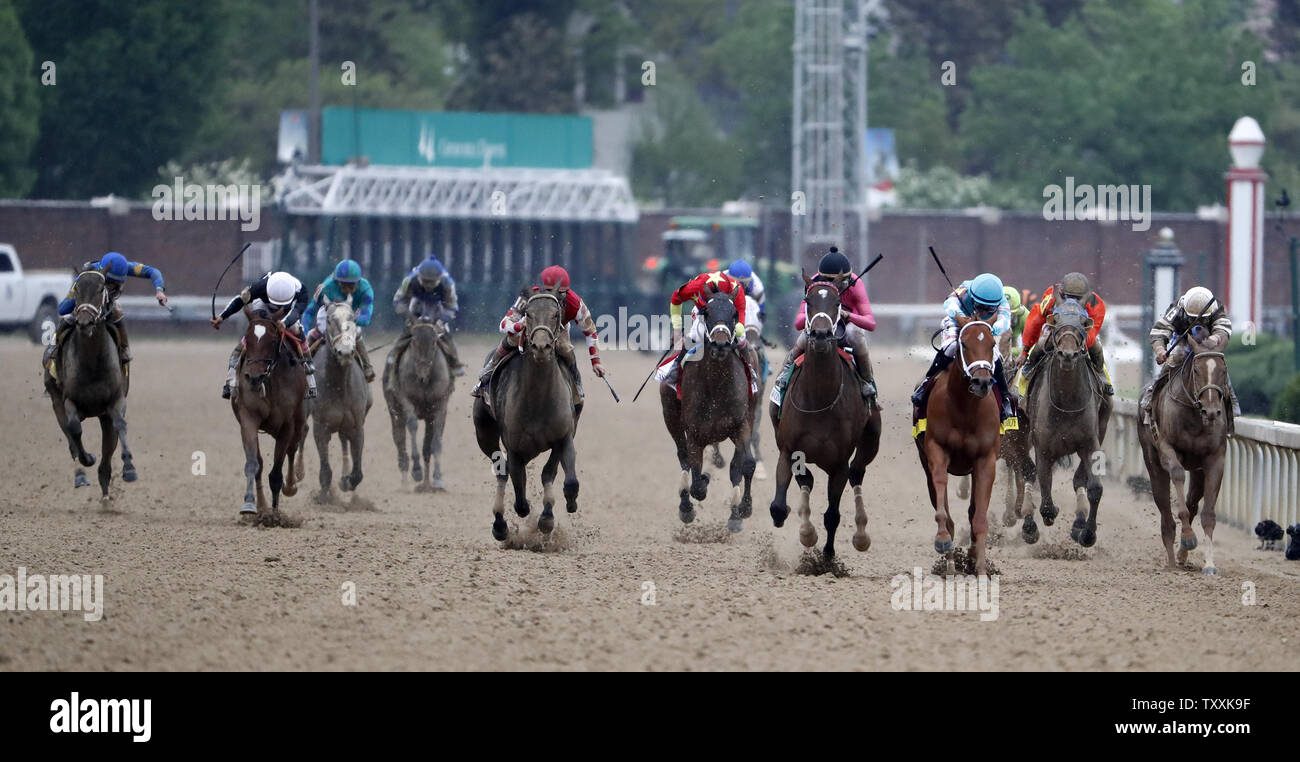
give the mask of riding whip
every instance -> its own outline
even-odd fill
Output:
[[[860,280],[878,263],[883,259],[883,253],[878,253],[874,259],[854,278],[853,282],[849,284],[848,288],[850,288]]]
[[[661,356],[650,373],[643,382],[637,393],[634,396],[633,401],[635,402],[643,390],[650,379],[662,364],[672,350],[672,346],[670,346]]]
[[[215,299],[219,290],[220,284],[224,276],[233,265],[241,258],[243,254],[251,245],[251,241],[245,243],[238,253],[225,268],[218,280],[212,295],[211,312],[214,319],[216,318],[215,305]]]
[[[614,398],[617,403],[622,403],[620,399],[609,380],[605,377],[601,376],[602,381],[604,381]]]
[[[936,253],[933,246],[929,246],[929,250],[941,273],[942,273],[949,285],[951,290],[955,291],[956,287],[951,280]]]

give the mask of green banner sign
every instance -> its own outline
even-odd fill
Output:
[[[322,162],[328,165],[340,165],[357,156],[366,156],[371,164],[410,166],[474,167],[591,168],[593,151],[592,120],[584,116],[450,112],[425,112],[328,107],[322,110]]]

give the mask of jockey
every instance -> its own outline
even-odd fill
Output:
[[[418,303],[426,314],[436,315],[449,328],[438,344],[448,358],[453,374],[457,376],[464,375],[465,367],[459,360],[458,351],[451,337],[450,322],[455,319],[458,308],[458,299],[454,279],[438,259],[431,254],[404,277],[393,297],[394,311],[402,316]],[[392,368],[411,341],[411,324],[408,320],[387,359],[383,384],[387,388]]]
[[[1022,346],[1029,354],[1019,375],[1018,390],[1023,398],[1027,392],[1028,379],[1046,352],[1044,347],[1039,349],[1039,344],[1044,344],[1050,330],[1044,331],[1048,319],[1056,305],[1055,293],[1058,287],[1062,298],[1071,298],[1080,302],[1093,322],[1086,336],[1086,346],[1092,366],[1104,379],[1103,390],[1106,395],[1113,395],[1113,388],[1099,335],[1105,319],[1106,309],[1105,303],[1091,288],[1087,277],[1081,273],[1071,272],[1064,276],[1060,283],[1045,290],[1041,301],[1029,312],[1021,339]]]
[[[562,266],[552,265],[541,272],[541,286],[532,286],[532,292],[559,286],[564,297],[561,328],[556,338],[556,352],[572,374],[574,381],[574,406],[580,411],[585,397],[573,346],[569,338],[569,324],[576,323],[585,337],[592,369],[598,377],[604,377],[607,373],[598,354],[597,329],[588,307],[578,294],[570,288],[570,276]],[[489,357],[472,392],[473,396],[484,397],[484,389],[496,368],[504,358],[521,347],[525,322],[523,312],[527,299],[521,295],[501,320],[498,330],[505,335],[496,349]]]
[[[757,367],[757,363],[748,357],[750,352],[746,340],[746,297],[744,288],[739,280],[720,270],[700,274],[674,291],[670,298],[671,345],[685,350],[682,330],[683,326],[682,307],[688,301],[693,302],[692,325],[689,333],[685,338],[689,340],[692,347],[705,340],[706,327],[701,318],[701,311],[713,294],[720,293],[731,295],[733,304],[737,311],[737,322],[733,329],[733,340],[741,350],[747,366],[751,369]],[[678,351],[673,357],[661,364],[654,374],[656,380],[676,384],[679,367],[687,351]]]
[[[865,283],[854,276],[848,257],[832,246],[819,262],[817,275],[813,278],[813,282],[828,282],[841,289],[852,278],[854,283],[841,293],[842,315],[835,329],[839,344],[853,350],[855,369],[858,374],[864,399],[875,401],[876,390],[866,342],[867,332],[875,330],[876,322],[867,294]],[[805,352],[807,336],[804,332],[807,320],[806,303],[802,303],[794,325],[800,333],[774,384],[783,398],[796,359]]]
[[[132,359],[123,320],[124,316],[118,301],[127,276],[151,279],[155,290],[155,297],[161,305],[166,306],[167,302],[163,277],[159,269],[143,264],[129,261],[119,252],[109,252],[97,261],[86,262],[82,267],[82,271],[98,271],[104,275],[109,303],[107,323],[118,344],[120,362],[125,367]],[[70,315],[75,307],[75,294],[71,288],[58,307],[58,315],[66,317],[55,336],[62,336],[71,325]],[[47,351],[47,357],[52,355],[52,349]]]
[[[308,303],[308,295],[303,285],[297,278],[286,272],[269,272],[231,300],[221,314],[210,321],[214,329],[219,329],[221,324],[244,307],[260,300],[271,319],[276,320],[296,338],[290,342],[297,349],[306,373],[308,398],[317,398],[317,390],[313,364],[306,351],[305,342],[300,341],[303,335],[301,320]],[[242,341],[231,354],[222,397],[228,400],[236,383],[237,368],[245,348]]]
[[[1020,291],[1010,286],[1004,286],[1003,291],[1010,311],[1011,325],[1010,351],[1012,359],[1018,359],[1022,353],[1021,340],[1029,310],[1023,306]]]
[[[1142,421],[1149,424],[1152,399],[1158,386],[1171,368],[1178,368],[1191,349],[1185,337],[1198,326],[1209,335],[1201,344],[1211,351],[1223,351],[1228,345],[1232,332],[1232,324],[1223,305],[1208,288],[1197,286],[1190,289],[1156,321],[1148,335],[1160,371],[1144,389],[1139,399]],[[1232,401],[1234,415],[1241,415],[1238,399],[1229,379],[1228,393]]]
[[[993,334],[995,366],[993,376],[1001,391],[1002,403],[1000,414],[1002,421],[1011,418],[1015,413],[1004,375],[1002,360],[996,344],[1000,336],[1011,329],[1010,309],[1000,278],[990,273],[983,273],[957,287],[946,299],[943,306],[946,315],[941,322],[943,344],[927,372],[925,378],[912,395],[912,403],[923,413],[925,409],[931,378],[949,365],[959,352],[957,317],[969,317],[989,323]]]
[[[370,324],[373,312],[373,289],[368,280],[363,277],[360,264],[351,259],[344,259],[337,264],[331,276],[317,287],[303,315],[303,327],[310,330],[307,337],[309,345],[323,336],[318,323],[324,322],[326,303],[346,302],[354,309],[356,326],[362,329]],[[356,350],[367,382],[374,381],[375,374],[359,330],[356,337]]]
[[[736,260],[729,267],[727,273],[741,284],[747,297],[746,325],[757,327],[761,335],[765,315],[765,288],[763,282],[753,270],[750,264],[744,260]],[[747,300],[752,300],[754,304],[752,309]]]

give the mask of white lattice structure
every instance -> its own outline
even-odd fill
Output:
[[[542,220],[593,222],[637,222],[638,213],[627,179],[604,170],[591,169],[577,170],[502,168],[458,168],[371,166],[366,167],[302,166],[290,170],[283,178],[278,198],[289,215],[329,215],[461,219]]]

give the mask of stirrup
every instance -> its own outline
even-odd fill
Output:
[[[230,399],[232,395],[232,390],[230,384],[223,384],[222,393],[221,395],[223,399]]]

